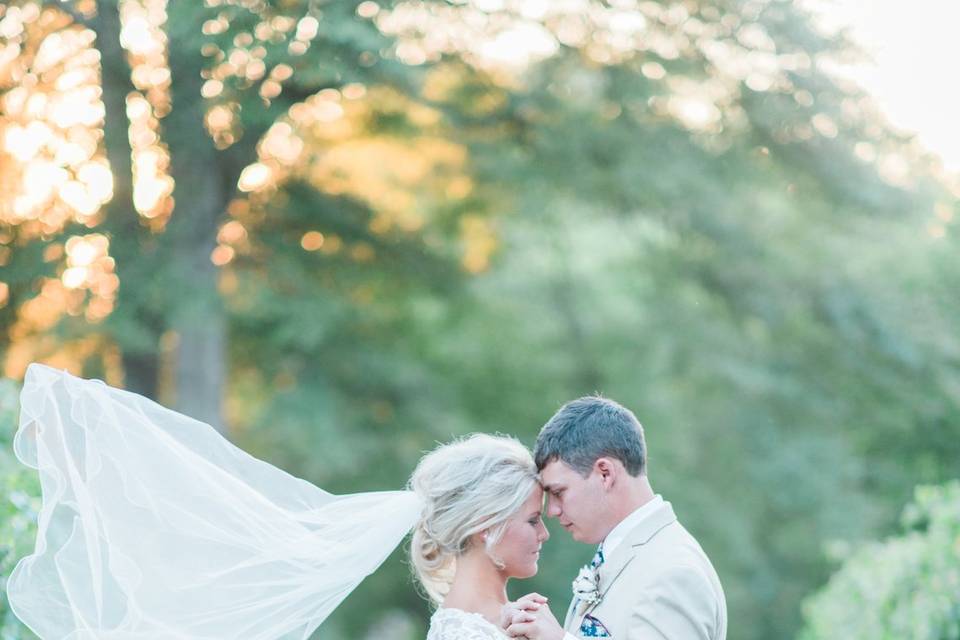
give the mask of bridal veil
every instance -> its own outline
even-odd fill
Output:
[[[422,505],[410,492],[380,492],[335,496],[253,457],[229,443],[209,426],[164,408],[146,398],[34,363],[29,367],[22,393],[20,422],[14,445],[17,458],[39,471],[43,497],[34,552],[20,561],[7,583],[13,612],[43,640],[121,639],[260,640],[307,638],[364,577],[375,570],[399,543],[418,518]]]

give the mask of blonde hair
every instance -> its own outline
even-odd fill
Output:
[[[456,568],[456,558],[469,549],[471,536],[487,529],[485,552],[498,562],[490,552],[502,537],[507,520],[520,509],[538,483],[537,470],[530,452],[518,441],[511,437],[476,434],[438,447],[422,458],[410,479],[409,488],[420,496],[424,505],[421,517],[413,531],[410,554],[416,576],[429,598],[435,603],[440,604],[450,588]]]

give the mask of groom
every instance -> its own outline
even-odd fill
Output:
[[[727,619],[724,594],[714,568],[695,539],[680,524],[669,502],[654,494],[646,474],[646,448],[642,427],[632,412],[612,400],[599,397],[586,397],[567,403],[544,426],[537,439],[534,455],[548,499],[547,515],[555,517],[576,541],[599,546],[593,559],[573,583],[574,595],[562,628],[542,596],[532,594],[504,606],[501,622],[508,636],[540,640],[573,640],[577,638],[610,637],[620,640],[725,640]]]

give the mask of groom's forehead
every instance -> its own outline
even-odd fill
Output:
[[[555,460],[547,464],[540,472],[540,481],[543,487],[547,492],[564,486],[568,483],[570,478],[577,475],[575,471],[561,461]]]

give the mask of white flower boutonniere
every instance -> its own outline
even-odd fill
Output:
[[[582,602],[592,604],[600,600],[599,587],[599,575],[595,569],[589,566],[584,566],[580,571],[576,579],[572,582],[573,595]]]

